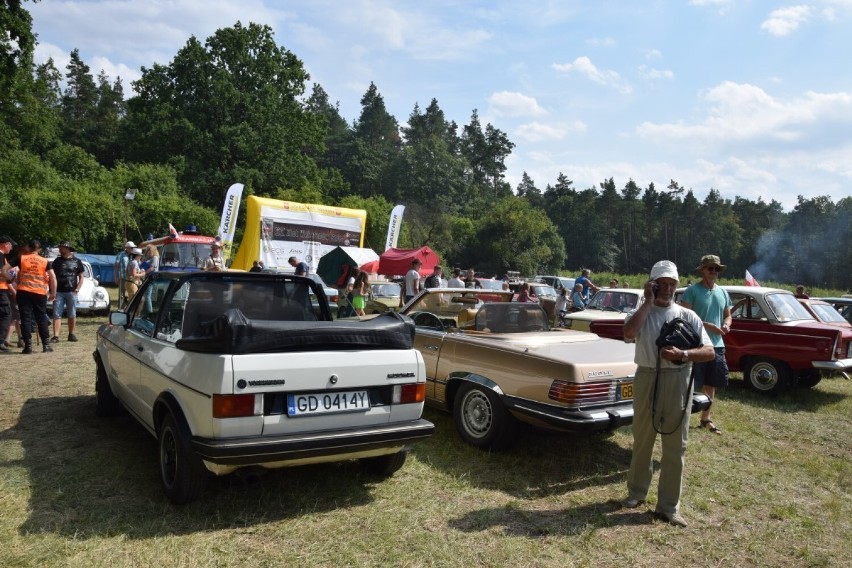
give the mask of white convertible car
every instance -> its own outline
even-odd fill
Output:
[[[97,367],[96,386],[98,414],[111,415],[125,408],[159,441],[158,459],[164,491],[175,504],[185,503],[200,496],[209,474],[224,475],[242,468],[273,468],[312,463],[358,459],[372,472],[388,476],[404,465],[410,443],[432,435],[435,425],[421,418],[425,397],[425,369],[422,355],[413,348],[414,322],[393,312],[368,321],[332,321],[327,301],[316,281],[291,275],[236,272],[158,272],[150,275],[125,311],[111,312],[109,323],[99,328],[95,358]],[[312,303],[312,295],[320,301],[319,317]]]

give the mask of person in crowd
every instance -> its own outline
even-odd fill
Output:
[[[609,288],[618,288],[618,282],[619,282],[617,278],[612,278],[609,282]]]
[[[47,301],[56,299],[56,279],[52,267],[46,258],[40,256],[41,246],[40,240],[32,240],[29,244],[27,253],[22,255],[15,261],[18,268],[16,296],[21,318],[21,325],[24,343],[22,354],[32,354],[32,326],[35,321],[44,352],[54,351],[49,343],[50,335],[50,328],[46,311]]]
[[[425,279],[424,288],[437,288],[441,287],[442,266],[436,265],[433,269],[433,273]]]
[[[461,268],[455,267],[452,272],[452,276],[448,282],[448,288],[465,288],[465,284],[461,277]]]
[[[582,287],[582,293],[584,304],[588,304],[590,297],[590,292],[596,292],[600,289],[591,281],[590,277],[591,271],[588,269],[583,269],[580,277],[575,280],[575,284],[580,283]]]
[[[295,256],[290,256],[288,262],[295,270],[295,276],[307,276],[309,269],[308,265],[305,262],[301,261]]]
[[[52,268],[56,278],[56,297],[53,307],[53,335],[50,340],[53,343],[58,343],[62,320],[64,311],[68,321],[68,341],[74,342],[78,340],[75,333],[76,329],[76,311],[78,295],[84,280],[84,267],[82,261],[74,255],[75,250],[69,241],[63,241],[59,246],[59,256],[52,262]]]
[[[146,276],[149,274],[159,271],[160,265],[159,249],[153,244],[148,244],[143,251],[144,257],[144,272]],[[146,290],[145,295],[145,308],[147,313],[153,313],[153,308],[152,301],[153,287],[149,286]]]
[[[10,237],[4,235],[0,237],[0,352],[5,352],[10,351],[7,341],[12,321],[12,292],[10,291],[14,277],[11,266],[5,257],[11,252],[12,247],[16,244]]]
[[[133,247],[130,252],[130,260],[126,269],[125,282],[125,293],[128,304],[138,290],[144,276],[144,272],[141,268],[141,261],[142,253],[141,249],[137,247]]]
[[[797,285],[795,294],[794,294],[796,298],[807,299],[811,297],[806,293],[806,289],[804,285]]]
[[[405,290],[404,291],[404,302],[407,303],[417,295],[421,291],[419,270],[422,263],[420,260],[415,258],[411,262],[411,267],[404,277]]]
[[[555,302],[554,311],[556,319],[556,323],[557,327],[565,327],[565,317],[568,312],[568,307],[569,297],[567,288],[563,287],[560,290]]]
[[[259,260],[254,260],[252,266],[249,270],[249,272],[262,272],[262,268]]]
[[[722,433],[712,419],[712,410],[717,407],[715,396],[716,389],[726,387],[729,381],[729,373],[725,356],[724,336],[729,332],[732,321],[732,301],[727,291],[716,284],[718,277],[725,268],[718,255],[703,255],[696,269],[702,276],[701,280],[687,288],[680,302],[683,307],[693,310],[700,318],[714,348],[715,358],[707,362],[693,364],[693,376],[696,389],[701,389],[712,401],[711,407],[703,411],[700,418],[700,426],[716,434]]]
[[[586,300],[583,298],[582,291],[583,288],[581,283],[575,283],[575,284],[570,296],[569,307],[568,311],[571,312],[581,311],[585,309],[586,305]]]
[[[358,316],[362,316],[366,315],[365,310],[367,297],[369,296],[370,289],[368,279],[368,273],[365,271],[359,271],[354,281],[352,289],[352,306]]]
[[[475,272],[472,268],[467,270],[466,275],[464,282],[466,288],[483,288],[479,282],[475,277]]]
[[[211,253],[205,261],[204,267],[203,269],[207,271],[225,271],[225,261],[221,254],[221,243],[217,241],[211,245]]]
[[[127,275],[127,269],[130,259],[131,250],[136,247],[134,241],[127,241],[122,252],[117,255],[114,267],[114,280],[119,288],[118,306],[120,310],[126,306],[128,298],[125,293],[126,284],[128,280]]]
[[[627,314],[624,325],[624,339],[636,341],[635,362],[638,367],[635,376],[633,394],[633,452],[627,479],[627,497],[621,502],[625,508],[636,508],[645,501],[651,483],[653,471],[652,453],[659,432],[662,448],[657,502],[654,514],[674,525],[686,527],[687,523],[680,512],[680,501],[685,452],[688,438],[690,407],[684,408],[685,401],[689,404],[691,367],[694,362],[711,361],[715,357],[712,345],[699,317],[692,311],[674,303],[673,299],[679,280],[677,266],[667,259],[654,264],[644,288],[645,303]],[[656,342],[664,325],[677,317],[683,320],[703,339],[700,347],[684,350],[669,346],[658,349]]]
[[[522,282],[516,301],[521,302],[534,302],[530,295],[530,287],[528,282]]]

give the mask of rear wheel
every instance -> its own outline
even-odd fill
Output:
[[[765,358],[755,358],[750,359],[744,370],[744,377],[749,387],[757,391],[768,394],[775,394],[786,388],[790,384],[791,372],[790,368],[784,363],[775,359]]]
[[[466,383],[461,386],[454,400],[453,413],[456,427],[461,437],[468,443],[474,446],[485,449],[498,449],[508,446],[513,440],[516,432],[514,419],[505,408],[496,393],[489,389],[480,385],[472,383]]]
[[[199,458],[192,450],[187,439],[181,432],[174,417],[169,413],[163,420],[158,431],[159,461],[162,485],[167,496],[174,504],[181,505],[196,499],[203,491],[206,485],[209,474]]]
[[[360,460],[362,466],[367,473],[388,477],[391,476],[403,466],[408,456],[409,450],[405,449],[393,454],[386,455],[369,458],[364,458]]]
[[[96,363],[96,415],[102,417],[111,417],[120,414],[121,410],[121,403],[111,389],[105,369],[100,357],[98,357]]]
[[[812,388],[820,382],[822,378],[821,374],[818,370],[813,369],[802,372],[799,377],[797,383],[798,386],[806,388]]]

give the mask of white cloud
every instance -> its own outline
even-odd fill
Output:
[[[533,122],[521,125],[515,129],[514,136],[519,140],[528,143],[533,143],[552,140],[562,140],[572,133],[582,133],[586,132],[587,128],[586,124],[581,121],[574,121],[573,123],[567,124],[545,124],[538,122]]]
[[[540,116],[548,113],[537,103],[535,98],[516,92],[501,91],[492,94],[487,100],[490,106],[491,112],[498,116],[516,117],[521,116]]]
[[[553,64],[553,68],[558,71],[567,73],[576,72],[599,84],[616,89],[619,92],[623,94],[630,94],[633,89],[627,82],[623,81],[619,74],[615,71],[598,69],[587,56],[582,56],[575,59],[573,63],[559,64]]]
[[[638,69],[640,76],[650,80],[669,79],[673,79],[674,75],[673,71],[669,70],[661,70],[641,65]]]
[[[852,115],[852,93],[824,93],[806,92],[801,98],[789,101],[773,98],[762,89],[753,85],[725,82],[706,92],[705,100],[712,105],[703,121],[692,124],[683,122],[663,124],[645,122],[637,128],[638,135],[645,137],[725,142],[752,140],[759,141],[791,142],[808,138],[814,141],[824,133],[836,130],[844,123],[848,126]]]
[[[807,5],[800,5],[781,8],[772,11],[767,19],[761,24],[761,28],[776,36],[783,36],[788,35],[796,30],[799,26],[810,18],[813,9]]]
[[[714,7],[718,8],[719,14],[724,15],[727,13],[728,9],[734,2],[734,0],[690,0],[689,3],[690,5],[703,7]]]
[[[656,49],[649,49],[645,51],[645,58],[649,60],[654,59],[658,59],[662,57],[662,52]]]

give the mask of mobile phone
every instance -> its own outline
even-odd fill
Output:
[[[653,286],[652,284],[652,293],[654,298],[656,298],[658,294],[659,290],[659,286],[658,284],[654,284]]]

